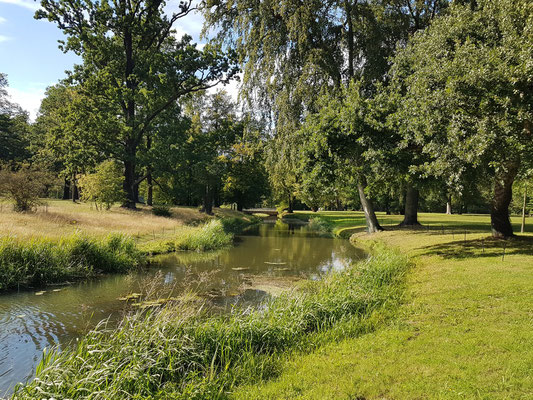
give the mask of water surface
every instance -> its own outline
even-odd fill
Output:
[[[44,349],[56,345],[63,347],[85,333],[103,319],[110,318],[111,323],[120,319],[126,309],[125,302],[117,299],[130,293],[147,291],[147,287],[163,296],[176,295],[186,290],[199,292],[215,304],[226,309],[236,306],[258,305],[270,295],[265,283],[272,282],[275,286],[284,281],[291,282],[298,278],[318,279],[322,275],[334,270],[342,270],[352,261],[364,256],[362,251],[351,246],[347,240],[320,237],[305,226],[278,224],[262,224],[253,228],[237,238],[236,246],[226,250],[208,254],[188,253],[176,253],[156,258],[154,266],[142,273],[107,276],[97,280],[66,286],[51,286],[44,289],[44,293],[30,291],[0,295],[0,396],[10,392],[15,384],[30,379]]]

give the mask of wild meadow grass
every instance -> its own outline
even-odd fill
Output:
[[[87,278],[102,273],[125,272],[139,265],[142,259],[142,255],[136,248],[135,244],[131,238],[118,234],[111,234],[102,239],[89,238],[81,235],[75,235],[57,240],[43,239],[31,239],[23,240],[11,237],[0,237],[0,290],[42,286],[47,284],[63,282],[73,279]]]
[[[46,353],[37,369],[37,376],[29,385],[17,387],[13,399],[32,399],[41,398],[70,399],[223,399],[237,385],[255,382],[275,376],[289,353],[309,350],[325,342],[371,330],[375,321],[400,302],[403,292],[404,278],[409,266],[407,259],[397,252],[380,247],[374,250],[372,257],[342,272],[334,273],[319,281],[310,281],[296,291],[282,295],[259,309],[234,311],[231,315],[218,315],[206,312],[197,302],[181,301],[173,306],[150,312],[138,312],[126,317],[117,329],[106,329],[105,325],[94,330],[72,347],[61,352],[53,350]]]

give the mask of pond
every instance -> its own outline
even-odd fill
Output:
[[[303,225],[294,225],[278,222],[255,226],[236,238],[236,247],[208,254],[190,253],[176,253],[155,258],[152,267],[141,273],[108,276],[95,280],[67,286],[50,286],[39,292],[29,291],[0,295],[0,398],[11,392],[15,384],[30,379],[44,349],[56,345],[63,347],[92,328],[101,320],[109,318],[112,323],[120,319],[128,306],[118,298],[134,293],[150,291],[167,297],[191,290],[200,294],[222,310],[228,310],[236,306],[257,306],[267,298],[293,286],[297,279],[319,279],[322,275],[334,270],[343,270],[350,262],[366,257],[363,251],[354,247],[346,240],[321,237]]]

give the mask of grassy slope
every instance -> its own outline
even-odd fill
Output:
[[[172,218],[153,216],[149,207],[140,206],[138,211],[125,210],[117,206],[108,211],[96,211],[90,204],[59,200],[46,200],[48,206],[40,206],[36,213],[16,213],[12,211],[11,205],[2,202],[0,206],[0,236],[13,236],[21,238],[44,237],[55,239],[70,236],[76,232],[80,232],[89,236],[100,237],[106,236],[111,232],[123,233],[132,237],[139,243],[145,243],[155,240],[174,237],[182,231],[189,231],[191,224],[197,224],[201,222],[206,222],[211,218],[191,207],[172,207]],[[220,217],[233,217],[239,216],[243,214],[227,209],[215,209],[215,216]]]
[[[233,396],[240,399],[480,399],[533,399],[533,314],[531,310],[531,294],[533,290],[533,235],[506,243],[506,258],[502,262],[503,242],[488,240],[488,216],[451,216],[422,214],[422,222],[429,221],[436,226],[445,225],[444,235],[441,230],[393,231],[371,236],[359,236],[355,239],[361,241],[379,239],[408,253],[417,264],[409,279],[408,298],[396,319],[375,333],[329,345],[310,355],[295,357],[286,366],[281,377],[262,386],[247,386]],[[464,230],[468,236],[464,242]],[[530,224],[526,230],[533,230]]]

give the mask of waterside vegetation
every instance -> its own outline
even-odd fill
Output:
[[[352,236],[352,242],[362,245],[378,240],[387,246],[398,249],[413,262],[407,279],[405,299],[393,318],[372,333],[328,344],[312,354],[294,356],[286,363],[279,377],[264,384],[243,386],[231,396],[235,399],[379,399],[387,398],[400,399],[426,398],[431,399],[524,399],[531,398],[533,385],[530,372],[533,353],[529,344],[533,340],[529,305],[533,279],[533,226],[526,224],[527,233],[511,240],[492,239],[487,223],[489,216],[422,214],[423,221],[432,223],[433,229],[395,229],[375,235],[365,235],[362,231]],[[512,218],[513,224],[519,223],[519,218]],[[339,221],[342,213],[335,213]]]
[[[197,301],[183,300],[160,311],[134,314],[126,318],[117,330],[106,330],[104,326],[94,330],[72,348],[59,353],[55,351],[47,353],[37,369],[37,378],[30,383],[17,389],[13,399],[56,398],[105,398],[109,399],[158,398],[189,399],[225,398],[236,385],[254,382],[276,376],[287,354],[313,349],[322,344],[345,337],[353,337],[371,331],[397,307],[403,295],[404,279],[409,266],[406,256],[378,245],[371,258],[342,272],[332,274],[320,281],[306,283],[300,289],[276,298],[263,309],[222,316],[209,316]]]
[[[176,214],[171,218],[157,217],[145,212],[124,211],[120,208],[104,212],[92,210],[86,205],[73,205],[69,202],[53,201],[49,207],[36,213],[22,214],[13,212],[8,207],[0,213],[5,216],[0,223],[8,234],[0,237],[0,290],[41,287],[45,285],[90,278],[107,273],[124,273],[146,265],[146,256],[181,250],[206,251],[219,249],[232,245],[235,233],[258,220],[230,210],[219,210],[216,217],[206,217],[192,209],[182,208],[171,210]],[[109,230],[116,231],[109,234],[103,234]],[[132,213],[138,213],[132,221]]]

